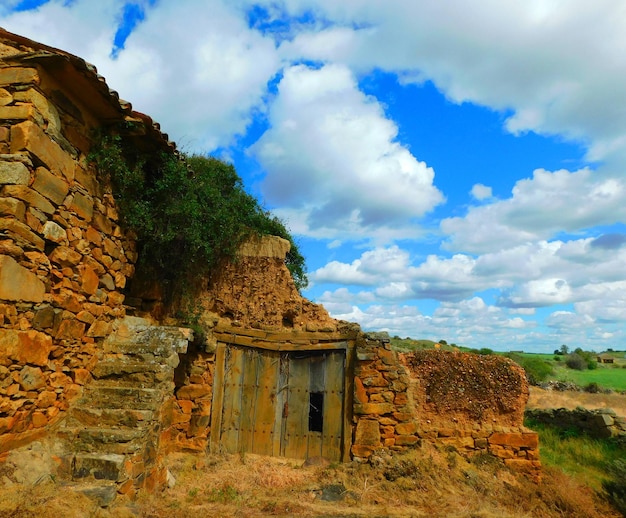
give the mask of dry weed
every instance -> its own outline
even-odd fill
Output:
[[[328,517],[384,517],[535,518],[577,517],[604,518],[619,516],[590,490],[558,471],[547,469],[542,484],[538,485],[513,473],[491,458],[480,456],[468,461],[449,450],[426,446],[405,455],[386,456],[377,466],[354,463],[303,468],[301,462],[254,455],[210,455],[203,458],[188,454],[173,454],[166,460],[177,481],[176,487],[154,495],[142,495],[135,502],[119,501],[111,509],[97,510],[81,496],[62,493],[53,483],[26,490],[6,488],[0,494],[0,517],[64,517],[125,518],[129,517],[186,518],[190,516],[251,517],[271,516]],[[330,494],[333,501],[324,500]]]

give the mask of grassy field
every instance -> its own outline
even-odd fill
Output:
[[[626,368],[612,367],[609,365],[598,365],[598,369],[580,371],[574,370],[558,364],[555,368],[555,374],[552,378],[556,380],[573,382],[580,386],[584,387],[592,383],[596,383],[601,387],[619,391],[626,391]]]

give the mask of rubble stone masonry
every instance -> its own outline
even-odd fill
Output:
[[[72,98],[40,64],[21,58],[33,50],[1,44],[3,59],[0,63],[0,452],[11,450],[40,436],[57,420],[90,379],[96,360],[96,347],[111,331],[113,321],[125,315],[123,288],[133,273],[137,256],[134,242],[120,229],[113,196],[88,165],[85,136],[91,134],[97,117],[77,99]]]

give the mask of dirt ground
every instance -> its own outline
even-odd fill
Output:
[[[609,408],[616,412],[619,416],[626,416],[626,395],[616,394],[595,394],[586,392],[545,390],[531,385],[529,399],[527,405],[527,409],[548,408],[561,408],[574,409],[577,407],[583,407],[589,409],[596,409]]]

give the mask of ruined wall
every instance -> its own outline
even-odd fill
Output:
[[[523,426],[524,409],[528,396],[528,387],[523,370],[510,360],[494,356],[484,356],[431,350],[399,355],[390,350],[388,341],[375,335],[367,335],[357,343],[355,375],[355,401],[354,410],[355,432],[352,452],[355,457],[365,460],[379,449],[401,450],[428,441],[454,448],[466,456],[487,453],[498,457],[511,467],[537,477],[539,468],[538,435]]]
[[[86,163],[90,135],[98,121],[90,109],[66,91],[58,75],[54,76],[33,57],[34,50],[22,45],[10,45],[0,39],[3,59],[0,63],[0,452],[12,449],[41,435],[48,426],[56,421],[89,380],[96,361],[97,344],[110,333],[112,321],[125,315],[123,288],[133,274],[136,257],[135,243],[120,230],[114,199]]]
[[[501,459],[510,467],[537,477],[540,466],[537,434],[523,426],[524,410],[528,397],[528,387],[524,370],[511,360],[493,355],[481,355],[435,350],[427,350],[404,355],[403,360],[412,375],[411,391],[420,438],[453,447],[468,456],[484,453],[489,453]]]
[[[580,407],[573,410],[569,410],[564,408],[554,409],[535,409],[527,410],[525,414],[527,418],[537,422],[564,429],[576,429],[592,437],[601,438],[614,438],[626,443],[626,417],[617,415],[612,409],[602,409],[590,410]]]

